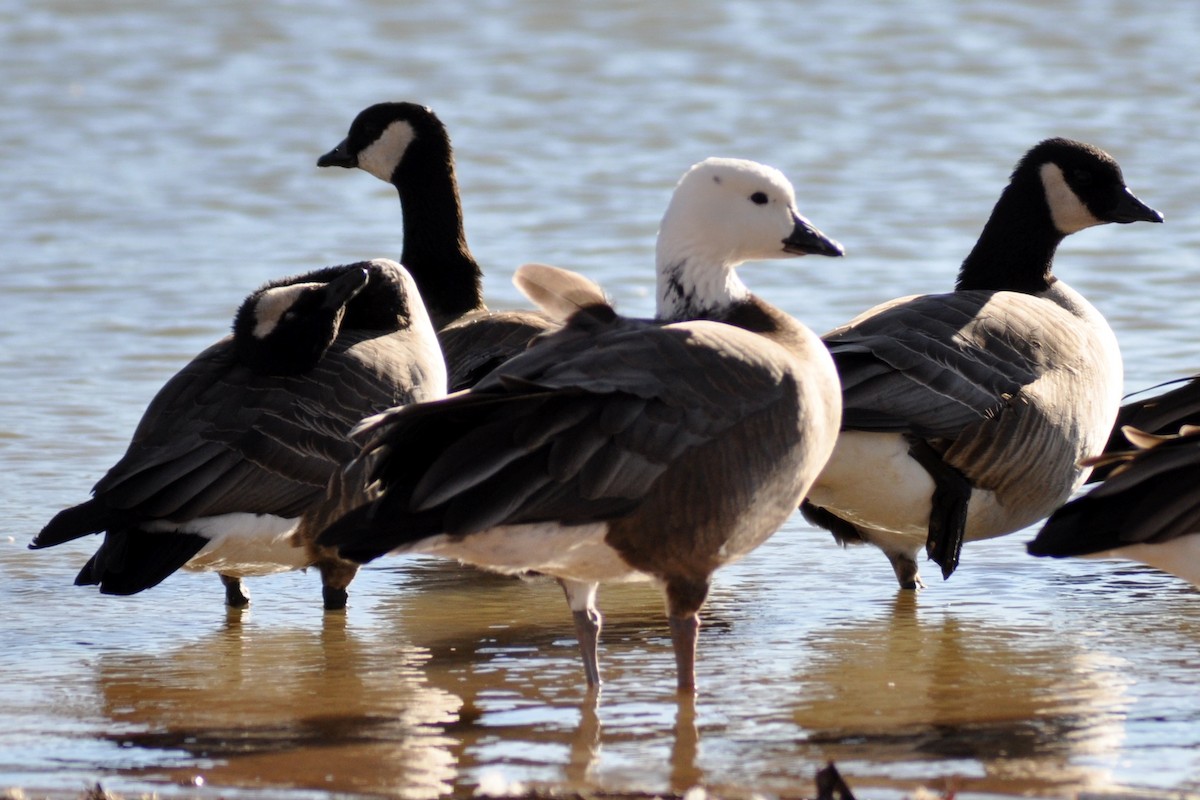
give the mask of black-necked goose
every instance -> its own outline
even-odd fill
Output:
[[[1087,475],[1079,461],[1100,452],[1119,407],[1123,368],[1115,336],[1098,310],[1050,272],[1055,251],[1064,236],[1101,223],[1161,222],[1163,218],[1128,191],[1117,162],[1094,146],[1053,138],[1036,145],[1020,160],[971,253],[963,261],[953,293],[902,298],[874,307],[823,337],[834,357],[843,386],[844,415],[841,435],[829,464],[815,482],[803,509],[808,520],[830,529],[841,543],[866,541],[885,550],[902,588],[921,586],[915,554],[924,543],[946,578],[956,568],[962,542],[1007,534],[1039,520],[1063,503]]]
[[[745,160],[711,159],[692,167],[677,186],[659,232],[659,278],[674,303],[708,319],[669,324],[620,318],[596,295],[551,287],[548,293],[588,307],[465,393],[380,416],[365,425],[363,454],[379,483],[374,500],[337,521],[319,538],[353,560],[367,561],[392,551],[436,554],[506,573],[537,571],[560,579],[574,615],[589,686],[600,683],[595,650],[601,620],[594,604],[598,583],[655,579],[665,588],[680,691],[692,690],[698,614],[714,570],[754,549],[788,518],[831,451],[838,427],[840,399],[833,363],[817,337],[800,323],[748,292],[733,270],[741,261],[813,253],[840,255],[841,249],[796,214],[792,187],[778,171]],[[519,271],[522,278],[545,286],[554,279]]]
[[[1200,375],[1168,382],[1183,384],[1158,395],[1131,400],[1121,406],[1104,452],[1127,452],[1130,444],[1123,431],[1127,427],[1153,434],[1169,434],[1177,432],[1184,425],[1200,426]],[[1119,461],[1111,462],[1103,460],[1094,466],[1087,480],[1090,484],[1105,480]]]
[[[324,269],[271,283],[246,298],[234,319],[233,333],[202,352],[164,385],[149,405],[123,458],[96,484],[91,500],[58,513],[32,541],[31,548],[47,547],[93,533],[105,533],[105,540],[77,577],[76,584],[95,585],[108,594],[131,594],[156,585],[179,568],[219,572],[225,584],[227,603],[239,607],[249,601],[239,578],[317,565],[321,573],[326,608],[341,608],[357,567],[330,552],[292,540],[300,513],[321,497],[337,465],[351,459],[356,451],[347,434],[363,418],[399,404],[444,396],[446,375],[433,329],[412,278],[395,262],[383,259]]]
[[[496,366],[524,349],[532,337],[555,326],[546,316],[532,311],[489,311],[482,299],[480,268],[469,250],[463,227],[463,217],[450,139],[443,124],[430,108],[411,103],[393,102],[374,105],[360,112],[353,121],[346,138],[317,161],[318,166],[357,167],[396,187],[400,196],[403,224],[403,250],[400,260],[416,280],[436,328],[449,371],[449,391],[467,388]]]
[[[1108,478],[1100,485],[1054,512],[1027,548],[1034,556],[1116,558],[1135,560],[1180,577],[1200,587],[1200,427],[1184,426],[1176,435],[1157,436],[1126,427],[1123,434],[1136,448],[1106,455],[1104,461],[1115,465]]]

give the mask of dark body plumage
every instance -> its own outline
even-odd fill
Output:
[[[1094,224],[1162,220],[1127,190],[1117,162],[1094,146],[1053,138],[1036,145],[1020,160],[971,253],[964,261],[953,293],[902,298],[878,306],[825,335],[843,384],[843,431],[830,463],[814,485],[803,511],[810,521],[830,529],[841,543],[869,542],[886,551],[902,588],[921,586],[915,555],[922,543],[947,578],[957,565],[963,541],[1007,534],[1040,519],[1065,502],[1086,474],[1078,461],[1099,451],[1117,410],[1123,372],[1116,340],[1102,316],[1084,298],[1050,273],[1056,249],[1065,236]]]
[[[1027,548],[1032,556],[1090,556],[1124,558],[1140,561],[1200,585],[1200,428],[1186,427],[1177,435],[1155,436],[1127,428],[1125,433],[1137,446],[1104,456],[1112,469],[1106,480],[1083,496],[1069,502],[1053,514]]]
[[[1171,382],[1183,384],[1158,395],[1137,398],[1122,405],[1105,448],[1106,454],[1127,451],[1131,445],[1122,430],[1127,426],[1151,434],[1173,434],[1185,425],[1200,425],[1200,375]],[[1105,480],[1118,462],[1101,462],[1094,467],[1087,481],[1093,483]]]
[[[327,606],[340,605],[356,568],[328,553],[311,552],[291,540],[290,532],[300,514],[321,496],[335,468],[355,454],[347,433],[361,418],[400,404],[444,395],[445,374],[430,324],[411,278],[393,261],[379,260],[325,269],[270,283],[247,298],[235,319],[233,333],[202,352],[165,384],[148,406],[125,455],[93,488],[93,499],[55,515],[30,546],[45,547],[102,531],[106,540],[80,572],[77,584],[98,584],[103,593],[132,594],[153,586],[182,566],[221,572],[231,605],[247,603],[239,578],[318,564],[323,574]]]
[[[814,333],[745,290],[732,269],[747,257],[770,258],[809,252],[838,255],[842,250],[795,213],[791,185],[776,171],[748,162],[712,159],[694,167],[681,181],[660,230],[660,269],[709,319],[668,324],[619,317],[598,296],[589,304],[574,290],[550,288],[547,296],[570,297],[588,307],[464,393],[384,415],[364,426],[362,468],[368,501],[333,524],[318,540],[361,562],[397,550],[435,554],[503,572],[537,571],[560,579],[573,610],[589,685],[599,683],[595,652],[600,619],[593,600],[601,582],[654,579],[665,589],[681,691],[693,689],[697,616],[714,570],[754,549],[788,518],[832,448],[840,406],[833,364]]]

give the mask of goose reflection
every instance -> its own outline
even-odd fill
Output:
[[[321,629],[267,629],[247,624],[241,615],[231,615],[222,629],[166,653],[107,654],[98,661],[97,676],[104,712],[112,722],[107,739],[141,754],[129,762],[153,765],[118,768],[119,773],[191,785],[199,779],[213,787],[275,787],[329,791],[382,793],[405,798],[436,797],[448,793],[457,773],[445,729],[457,719],[459,698],[428,685],[422,669],[429,656],[420,649],[391,642],[361,640],[346,629],[343,615],[326,615]],[[158,757],[146,759],[146,751],[161,751]]]
[[[621,686],[613,698],[580,687],[575,639],[561,630],[561,589],[550,579],[519,580],[480,572],[465,577],[462,569],[443,561],[408,557],[389,569],[393,586],[378,608],[391,627],[385,638],[416,643],[430,656],[423,666],[429,685],[461,700],[457,724],[447,731],[455,740],[448,746],[458,768],[457,793],[480,791],[495,795],[544,790],[555,793],[663,789],[678,793],[700,783],[704,775],[697,765],[699,739],[695,698],[679,698],[669,669],[673,656],[669,639],[661,629],[662,599],[653,587],[635,585],[605,587],[606,623],[604,633],[608,684]]]
[[[812,643],[811,663],[801,673],[793,719],[806,733],[806,743],[834,762],[866,761],[874,774],[855,774],[856,787],[904,785],[896,774],[919,777],[929,785],[930,775],[940,773],[942,791],[1063,792],[1105,783],[1110,773],[1096,764],[1114,761],[1124,737],[1125,712],[1132,703],[1120,674],[1118,659],[1088,652],[1075,640],[1051,641],[1041,630],[999,627],[993,621],[947,612],[926,616],[911,596],[897,596],[886,615],[824,633]]]

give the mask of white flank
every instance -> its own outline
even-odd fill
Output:
[[[292,537],[299,518],[284,518],[267,514],[239,513],[196,519],[183,524],[159,522],[147,526],[147,530],[178,531],[197,534],[209,539],[209,543],[183,567],[190,571],[213,571],[240,577],[252,577],[305,568],[309,563],[306,548],[293,546]]]
[[[1184,579],[1200,588],[1200,532],[1183,536],[1165,542],[1152,544],[1138,544],[1085,556],[1094,559],[1125,559],[1137,561]]]
[[[554,523],[541,523],[498,527],[456,540],[446,535],[434,536],[420,542],[418,546],[400,552],[414,552],[456,559],[469,564],[501,573],[514,574],[533,571],[568,580],[587,583],[602,583],[651,580],[651,576],[633,569],[604,540],[609,526],[604,523],[575,526],[565,526]]]

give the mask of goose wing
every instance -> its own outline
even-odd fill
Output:
[[[1125,450],[1128,446],[1128,441],[1121,430],[1127,426],[1152,433],[1161,434],[1173,432],[1186,424],[1193,425],[1200,424],[1200,375],[1172,382],[1183,384],[1159,395],[1133,400],[1122,405],[1105,447],[1105,453]],[[1111,466],[1102,463],[1096,466],[1087,479],[1087,483],[1095,483],[1106,479],[1111,474]]]
[[[645,499],[657,479],[674,463],[740,421],[777,403],[785,392],[785,351],[757,336],[721,323],[685,323],[667,326],[617,319],[602,323],[580,318],[489,375],[473,391],[391,412],[367,423],[359,434],[365,446],[360,459],[373,459],[377,498],[341,519],[321,535],[321,544],[339,544],[343,556],[365,561],[427,536],[441,533],[464,536],[499,525],[553,521],[567,526],[607,520],[629,513]]]
[[[952,437],[970,424],[997,414],[1027,385],[1045,371],[1047,356],[1036,332],[1040,329],[1034,298],[1009,292],[966,291],[904,298],[873,308],[853,321],[822,336],[834,358],[843,387],[843,429],[913,433],[923,437]]]
[[[534,337],[557,327],[557,323],[544,315],[534,312],[494,312],[482,311],[463,316],[438,331],[438,338],[448,369],[448,387],[451,392],[472,387],[482,378],[498,366],[524,351]]]
[[[183,520],[235,512],[296,516],[320,494],[337,464],[353,457],[355,449],[347,433],[362,417],[389,407],[401,398],[374,371],[345,350],[348,343],[337,342],[317,368],[304,375],[283,377],[260,375],[236,363],[227,340],[201,353],[160,390],[148,407],[123,458],[94,486],[95,503],[127,518]],[[56,531],[53,520],[34,542],[42,545],[96,531]]]
[[[1030,554],[1046,556],[1086,555],[1139,543],[1160,543],[1200,532],[1200,493],[1195,492],[1200,479],[1200,430],[1192,429],[1184,434],[1165,438],[1144,449],[1126,452],[1108,479],[1085,495],[1068,503],[1052,515],[1028,547]]]

